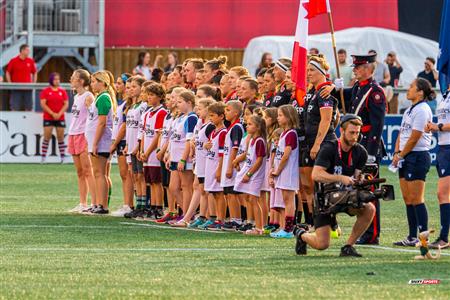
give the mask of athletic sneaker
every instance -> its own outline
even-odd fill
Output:
[[[166,224],[172,225],[182,220],[183,220],[184,216],[185,215],[178,215],[180,216],[175,216],[177,217],[171,220],[167,221],[166,220]]]
[[[222,229],[223,225],[224,225],[222,221],[220,221],[216,220],[215,222],[207,227],[208,230],[217,231],[223,230]]]
[[[289,239],[294,237],[293,233],[291,232],[287,232],[283,229],[280,230],[276,232],[273,232],[269,235],[273,238],[285,238]]]
[[[415,247],[416,245],[419,241],[417,238],[412,238],[408,237],[403,240],[396,242],[395,242],[392,244],[396,246],[411,247]]]
[[[257,236],[262,235],[264,234],[264,230],[255,228],[248,230],[243,233],[246,235],[255,235]]]
[[[200,218],[200,217],[198,218],[188,225],[188,228],[197,228],[202,225],[206,222],[206,219],[204,218]]]
[[[212,219],[208,219],[207,221],[197,227],[200,229],[204,229],[204,230],[208,229],[209,226],[214,224],[215,222],[216,221]]]
[[[266,225],[264,228],[264,234],[270,234],[272,232],[276,231],[279,227],[280,226],[272,225]]]
[[[121,208],[111,213],[111,216],[118,217],[125,217],[123,216],[127,213],[129,213],[133,210],[127,205],[123,205]]]
[[[140,211],[136,213],[134,219],[137,220],[143,221],[145,216],[147,216],[150,211],[150,210],[145,208],[140,210],[138,210]]]
[[[69,212],[74,213],[81,213],[85,210],[89,208],[88,206],[82,204],[78,204],[77,206],[70,210],[69,211]]]
[[[307,232],[304,228],[300,227],[293,231],[295,231],[296,240],[295,251],[297,255],[306,255],[307,253],[307,243],[304,241],[303,241],[301,237],[303,233]]]
[[[147,221],[153,221],[157,219],[154,216],[154,211],[155,211],[152,207],[151,209],[147,209],[146,208],[145,213],[142,217],[141,216],[142,220]]]
[[[175,227],[184,228],[188,227],[189,223],[187,222],[183,219],[180,220],[174,223],[170,224],[170,226]]]
[[[138,208],[140,209],[135,209],[129,212],[124,214],[124,217],[127,218],[135,218],[141,214],[143,213],[143,209]]]
[[[245,231],[253,229],[254,225],[251,223],[243,223],[242,225],[241,223],[241,227],[240,225],[236,230],[240,232],[247,232]]]
[[[168,213],[161,218],[155,221],[156,223],[160,223],[163,224],[169,221],[173,220],[177,218],[177,215],[174,213],[170,213],[170,212]]]
[[[103,206],[102,205],[98,205],[95,209],[92,210],[92,213],[95,214],[104,215],[102,214],[107,214],[109,213],[108,209],[103,208]]]
[[[432,249],[439,249],[437,248],[444,249],[449,248],[449,242],[447,242],[443,240],[440,238],[439,238],[434,242],[429,244],[429,248]]]
[[[350,245],[346,245],[341,248],[340,258],[341,257],[362,257],[362,255],[358,253],[354,247]]]
[[[95,205],[88,207],[81,212],[82,214],[91,215],[93,211],[94,210],[98,207]]]
[[[159,208],[155,209],[154,208],[154,213],[152,219],[150,220],[157,220],[163,217],[164,216],[164,212],[163,209]]]
[[[223,225],[222,230],[227,231],[235,231],[242,225],[234,221],[229,221],[231,222],[225,222]]]

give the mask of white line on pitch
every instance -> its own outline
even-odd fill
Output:
[[[156,228],[167,229],[177,230],[190,231],[200,232],[213,233],[222,234],[228,232],[219,231],[203,230],[199,229],[195,229],[175,227],[161,225],[142,223],[138,223],[124,222],[120,222],[120,224],[129,225],[140,226]]]
[[[92,228],[90,229],[97,228],[101,229],[118,228],[125,228],[122,226],[109,226],[89,225],[11,225],[5,224],[7,225],[0,225],[0,228],[88,228],[86,229]]]
[[[102,252],[163,252],[206,252],[229,251],[253,251],[276,252],[285,250],[292,251],[292,249],[271,249],[249,248],[0,248],[0,251],[44,251],[67,252],[78,252],[89,251],[93,252],[97,251]]]
[[[358,245],[357,247],[371,248],[376,249],[380,249],[395,252],[404,252],[411,253],[420,254],[420,252],[417,248],[417,250],[407,249],[402,249],[389,247],[373,245]],[[441,256],[450,256],[450,253],[446,253],[441,251]],[[434,251],[436,250],[432,250],[430,251]]]

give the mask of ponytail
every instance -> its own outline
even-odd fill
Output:
[[[435,99],[436,97],[436,95],[432,88],[432,86],[430,82],[426,79],[422,78],[418,78],[417,77],[416,82],[417,91],[422,91],[423,93],[423,100],[430,101]]]

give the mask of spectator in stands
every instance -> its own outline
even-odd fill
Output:
[[[4,79],[3,78],[4,75],[3,68],[0,68],[0,82],[3,82]]]
[[[339,69],[340,73],[340,77],[343,78],[344,82],[344,86],[348,86],[346,87],[352,86],[354,82],[353,77],[353,69],[347,62],[347,53],[345,49],[339,49],[337,54],[338,56]],[[332,68],[330,73],[332,81],[333,80],[337,78],[337,72],[335,67],[333,68]]]
[[[164,72],[172,72],[178,64],[178,56],[176,52],[170,52],[167,56],[167,64],[164,68]]]
[[[262,55],[260,63],[255,73],[255,77],[258,76],[258,75],[262,68],[269,68],[272,66],[273,58],[271,53],[267,52],[266,52]]]
[[[162,58],[161,54],[156,56],[153,68],[150,64],[150,61],[151,57],[149,52],[140,52],[138,55],[138,61],[136,66],[133,70],[133,75],[139,75],[143,76],[146,80],[151,80],[152,78],[152,71],[157,67],[159,62]]]
[[[389,52],[386,58],[385,63],[387,64],[390,75],[390,81],[389,86],[394,87],[392,88],[397,88],[399,84],[400,74],[402,73],[403,69],[398,60],[395,52],[391,51],[392,52]],[[393,93],[392,99],[389,101],[388,106],[388,113],[391,114],[397,114],[398,112],[398,93]]]
[[[320,52],[318,48],[310,48],[309,51],[309,55],[319,55]]]
[[[384,87],[389,84],[390,80],[390,77],[389,70],[386,64],[377,60],[377,57],[375,57],[376,62],[375,63],[375,69],[373,78],[374,78],[376,82],[380,84],[383,88]],[[373,54],[377,55],[377,52],[374,50],[369,50],[368,54]]]
[[[66,125],[65,122],[65,113],[68,107],[68,96],[65,90],[60,87],[60,75],[56,72],[50,74],[49,81],[50,86],[43,90],[40,95],[40,102],[43,112],[43,122],[44,132],[43,137],[44,139],[41,146],[41,163],[44,163],[46,158],[48,148],[52,135],[53,129],[55,129],[60,155],[61,163],[64,162],[66,146],[64,142],[64,134]]]
[[[438,72],[435,67],[435,59],[431,57],[427,57],[424,63],[425,66],[424,70],[419,73],[418,73],[417,77],[427,79],[431,84],[434,89],[435,89],[438,78],[439,77]]]
[[[161,81],[161,77],[162,77],[164,73],[163,69],[162,69],[158,67],[157,67],[152,70],[152,75],[151,73],[152,80],[158,83],[162,82]]]
[[[29,57],[30,53],[30,49],[28,45],[24,44],[20,46],[20,51],[19,55],[11,59],[8,64],[6,70],[6,81],[16,83],[35,83],[37,79],[37,70],[35,62],[33,58]],[[21,111],[19,110],[31,111],[33,107],[32,98],[32,91],[28,90],[13,90],[11,93],[10,103],[10,107],[12,111]]]

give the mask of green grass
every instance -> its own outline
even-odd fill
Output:
[[[447,255],[438,261],[413,261],[414,253],[368,248],[358,248],[364,257],[360,259],[338,258],[340,248],[344,243],[354,219],[343,215],[339,219],[345,235],[332,243],[331,249],[321,252],[309,249],[307,257],[297,257],[293,250],[294,240],[274,240],[267,237],[248,237],[235,233],[212,233],[129,225],[122,218],[71,215],[65,212],[77,204],[76,174],[72,165],[2,165],[0,167],[0,258],[0,299],[62,299],[185,298],[278,298],[319,298],[358,299],[362,298],[447,299],[450,294],[450,250],[442,251]],[[382,246],[391,247],[392,241],[405,237],[407,231],[403,201],[396,186],[397,201],[382,203]],[[435,192],[437,177],[434,169],[430,172],[426,193],[431,227],[438,229],[438,208]],[[112,177],[114,186],[112,208],[120,206],[120,183],[117,166],[113,166]],[[431,286],[408,286],[409,279],[440,279],[442,284]],[[398,180],[384,168],[381,173],[398,187]],[[136,221],[127,221],[139,224],[149,224]]]

